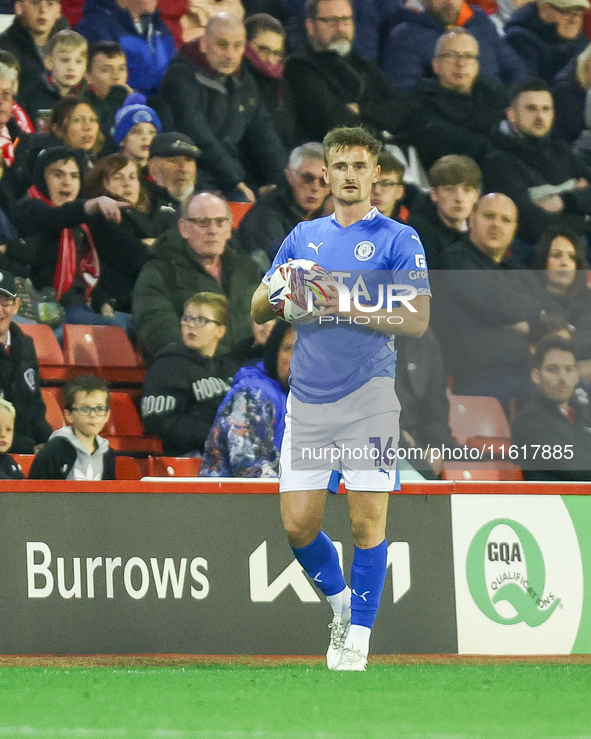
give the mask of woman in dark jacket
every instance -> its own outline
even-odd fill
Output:
[[[176,214],[159,210],[152,214],[149,207],[149,199],[140,182],[137,165],[123,154],[115,153],[99,160],[86,178],[84,190],[86,196],[92,198],[107,196],[122,202],[128,203],[129,207],[122,209],[120,224],[101,219],[95,219],[89,224],[102,264],[101,278],[93,294],[93,306],[104,313],[110,314],[105,305],[111,306],[112,311],[131,313],[131,294],[138,274],[149,255],[149,248],[157,237],[174,225],[177,219]],[[114,258],[102,258],[108,254]]]

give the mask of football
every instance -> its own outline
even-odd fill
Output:
[[[327,301],[326,284],[335,282],[326,270],[311,260],[303,259],[296,259],[284,264],[277,266],[269,281],[268,288],[268,295],[272,308],[278,316],[287,322],[306,320],[320,315],[323,310],[322,305],[314,305],[315,301]],[[309,310],[309,303],[313,308]]]

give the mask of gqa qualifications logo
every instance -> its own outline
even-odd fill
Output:
[[[466,566],[468,587],[475,603],[485,616],[499,624],[510,625],[524,622],[531,627],[539,626],[548,620],[561,601],[550,592],[544,596],[546,576],[543,555],[538,543],[529,530],[515,520],[500,518],[491,521],[481,527],[474,537],[468,549]],[[490,535],[499,526],[508,527],[514,535],[503,537],[511,541],[498,541]],[[515,610],[515,615],[502,615],[508,608],[498,605],[508,602]]]

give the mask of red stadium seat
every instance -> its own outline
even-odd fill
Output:
[[[46,419],[54,431],[67,425],[63,414],[61,400],[61,390],[57,388],[47,387],[41,387],[41,393],[46,406]]]
[[[496,398],[481,396],[464,396],[449,394],[450,412],[449,423],[453,435],[460,444],[466,444],[470,437],[480,437],[475,445],[485,440],[481,437],[495,437],[494,443],[510,443],[511,433],[510,426],[500,403]]]
[[[148,475],[148,459],[140,459],[128,456],[116,456],[116,480],[138,480],[147,475]]]
[[[36,455],[33,454],[10,454],[19,466],[25,477],[28,477],[29,472],[33,461]]]
[[[65,381],[71,377],[70,368],[65,365],[63,353],[61,348],[52,329],[48,326],[44,324],[19,324],[19,327],[24,333],[32,338],[39,364],[39,368],[41,379],[47,381]]]
[[[254,204],[245,202],[230,202],[228,203],[232,216],[232,228],[236,230],[239,226],[242,219]]]
[[[202,457],[149,457],[149,470],[148,475],[156,477],[197,477],[202,461]]]
[[[145,370],[141,365],[141,361],[124,331],[120,327],[112,326],[93,326],[64,324],[64,356],[66,364],[77,367],[79,375],[84,370],[98,375],[111,382],[134,383],[142,382],[145,375]]]
[[[132,399],[126,392],[110,392],[111,415],[101,435],[108,439],[112,448],[117,451],[128,451],[158,454],[162,452],[162,443],[158,437],[145,435],[144,430],[138,412]]]
[[[511,462],[499,460],[500,461],[493,460],[484,462],[443,462],[440,478],[444,480],[469,481],[522,481],[523,477],[521,469]]]

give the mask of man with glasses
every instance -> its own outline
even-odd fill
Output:
[[[363,126],[382,141],[393,141],[405,143],[408,139],[415,107],[408,99],[397,92],[375,64],[362,58],[353,48],[355,25],[351,0],[309,0],[306,4],[306,26],[307,44],[287,59],[285,70],[285,77],[293,92],[298,122],[303,136],[310,141],[322,141],[327,132],[337,126]]]
[[[32,339],[24,334],[14,320],[19,308],[20,304],[13,275],[6,271],[0,271],[0,394],[15,406],[16,415],[14,441],[11,450],[14,453],[32,454],[37,448],[48,440],[52,430],[45,418],[46,408],[41,395],[37,357]]]
[[[421,78],[432,77],[432,63],[438,38],[452,26],[462,26],[475,37],[479,44],[480,64],[484,74],[509,87],[529,77],[526,64],[498,32],[494,23],[481,8],[469,4],[464,0],[423,0],[424,11],[416,12],[402,8],[399,14],[399,23],[392,28],[386,41],[383,54],[382,67],[394,86],[401,90],[411,90]]]
[[[584,11],[590,9],[591,5],[588,0],[553,0],[546,2],[539,1],[528,3],[513,14],[506,24],[506,40],[525,62],[531,77],[542,77],[550,86],[554,83],[556,75],[576,56],[584,50],[589,42],[583,30],[583,21]]]
[[[286,183],[262,196],[243,218],[240,225],[239,234],[242,245],[266,271],[287,234],[301,221],[310,220],[322,214],[323,206],[329,194],[329,188],[323,176],[324,163],[322,145],[316,142],[310,142],[296,148],[291,152],[288,165],[285,171]]]
[[[252,76],[242,63],[246,45],[246,31],[242,21],[225,13],[219,13],[209,19],[202,37],[183,45],[172,61],[160,88],[158,98],[153,100],[153,105],[176,130],[190,137],[200,149],[199,187],[221,190],[229,200],[253,202],[257,199],[255,192],[260,187],[281,182],[285,162],[285,152],[272,118],[263,101]]]
[[[168,344],[156,356],[145,377],[141,408],[143,421],[147,432],[158,436],[162,439],[164,453],[173,456],[201,453],[215,417],[219,405],[230,387],[232,378],[241,365],[240,360],[228,354],[216,356],[219,343],[226,333],[229,319],[229,304],[226,297],[217,293],[201,292],[192,296],[186,301],[180,321],[183,341]]]
[[[437,43],[432,66],[436,78],[419,80],[414,92],[422,107],[416,144],[423,166],[429,168],[441,157],[450,154],[463,154],[480,162],[491,146],[490,133],[503,119],[508,100],[505,88],[494,80],[480,74],[479,45],[475,37],[463,28],[454,27],[440,37]]]
[[[82,375],[65,384],[63,393],[64,405],[64,416],[69,425],[55,431],[48,442],[39,452],[34,460],[29,473],[29,479],[55,479],[85,481],[115,479],[115,453],[110,449],[108,440],[99,436],[110,417],[109,391],[106,384],[102,379],[92,375]]]
[[[43,59],[45,55],[45,48],[50,37],[59,30],[69,29],[69,24],[61,15],[61,9],[59,0],[17,0],[14,4],[15,17],[13,22],[0,36],[0,48],[10,52],[17,58],[21,66],[20,75],[20,83],[23,87],[43,77],[45,70]]]
[[[169,342],[182,341],[181,319],[186,301],[197,292],[211,292],[227,296],[230,314],[227,332],[220,342],[220,349],[226,351],[234,344],[252,335],[252,325],[249,314],[251,297],[259,282],[260,273],[256,265],[238,246],[232,235],[232,220],[228,204],[222,197],[209,192],[200,192],[185,202],[177,227],[166,232],[156,241],[151,251],[153,257],[143,267],[135,286],[133,296],[133,313],[138,337],[144,350],[151,358]]]

